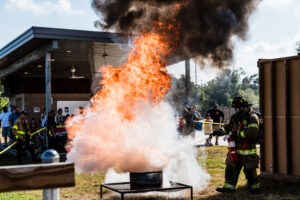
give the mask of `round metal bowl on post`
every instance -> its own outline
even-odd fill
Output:
[[[162,171],[157,171],[155,172],[130,172],[130,180],[131,188],[134,189],[144,188],[155,187],[161,187],[162,185],[163,178]]]
[[[55,163],[59,162],[60,157],[57,151],[56,151],[52,149],[48,149],[50,150],[46,150],[42,155],[41,160],[42,158],[42,163]],[[55,189],[44,189],[43,192],[43,199],[46,200],[59,200],[59,189],[57,188]]]

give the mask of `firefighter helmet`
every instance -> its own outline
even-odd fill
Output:
[[[235,97],[232,102],[232,107],[235,108],[245,107],[249,107],[253,104],[249,104],[247,100],[243,97]]]

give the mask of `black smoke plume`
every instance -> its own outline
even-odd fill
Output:
[[[261,0],[167,0],[93,0],[92,5],[96,12],[101,16],[101,20],[96,23],[105,29],[111,29],[124,33],[137,34],[143,31],[154,31],[154,22],[158,21],[165,23],[172,23],[179,26],[178,32],[170,31],[170,38],[177,38],[176,49],[172,55],[182,58],[188,57],[193,58],[198,57],[211,59],[214,64],[218,66],[230,63],[233,57],[233,46],[231,41],[232,35],[242,39],[246,39],[248,28],[248,20],[250,15]]]

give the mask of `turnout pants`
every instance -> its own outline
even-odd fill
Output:
[[[258,168],[258,157],[255,153],[255,155],[239,155],[238,157],[238,161],[232,162],[229,155],[227,156],[226,163],[225,176],[225,180],[224,187],[230,189],[235,190],[239,175],[242,168],[244,168],[243,170],[248,182],[248,187],[249,189],[253,189],[260,188],[258,181],[257,175],[256,168]]]
[[[18,164],[21,164],[22,163],[22,159],[21,158],[23,150],[26,150],[30,152],[31,158],[33,162],[35,161],[35,157],[33,148],[32,147],[29,143],[29,141],[18,140],[17,145],[16,143],[17,151],[17,158]],[[25,149],[23,149],[23,147],[25,144]]]

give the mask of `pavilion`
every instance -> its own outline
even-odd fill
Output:
[[[0,49],[0,77],[2,88],[2,95],[9,97],[10,101],[10,105],[18,106],[23,109],[27,109],[31,117],[39,117],[42,109],[46,107],[48,111],[52,109],[58,109],[57,103],[61,101],[81,101],[88,102],[90,98],[99,88],[99,78],[102,76],[99,73],[99,68],[104,65],[120,66],[126,61],[128,52],[131,49],[127,42],[121,34],[104,32],[75,30],[37,27],[32,27]],[[65,109],[66,113],[70,109]]]

